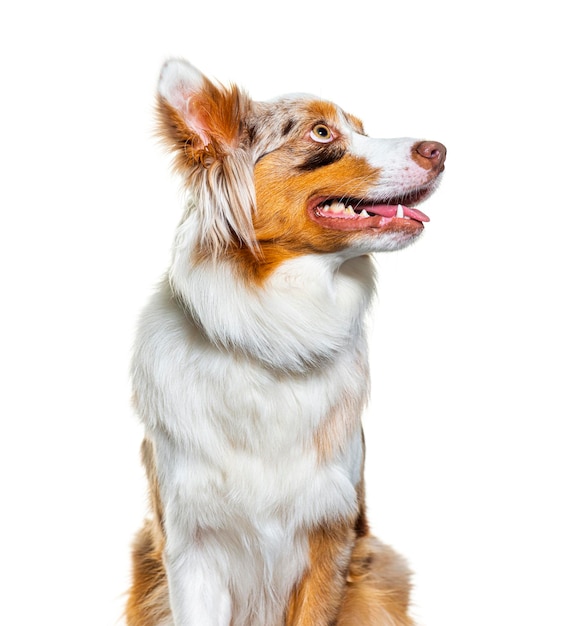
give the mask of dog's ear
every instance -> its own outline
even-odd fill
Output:
[[[252,100],[236,86],[228,88],[214,83],[185,61],[175,59],[167,62],[162,69],[158,86],[158,107],[160,123],[160,133],[171,149],[176,151],[180,165],[187,167],[198,164],[207,165],[214,159],[220,159],[239,146],[244,119],[248,112]]]
[[[254,168],[253,158],[244,143],[245,122],[251,111],[252,99],[236,86],[226,87],[214,83],[184,60],[170,60],[162,69],[158,89],[158,107],[161,137],[175,154],[175,167],[184,177],[190,198],[189,210],[195,210],[196,240],[192,244],[200,250],[216,254],[231,245],[244,245],[255,253],[257,248],[252,219],[255,203],[253,174]]]

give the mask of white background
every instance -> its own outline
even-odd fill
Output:
[[[184,56],[213,78],[241,83],[258,99],[295,91],[312,92],[335,101],[363,119],[371,136],[419,136],[444,142],[449,150],[446,177],[437,195],[422,208],[433,218],[422,240],[410,249],[378,259],[381,281],[372,326],[373,397],[365,421],[368,443],[368,496],[374,531],[407,556],[416,572],[415,613],[421,626],[582,625],[580,326],[581,212],[580,39],[572,2],[373,2],[196,2],[53,2],[6,3],[0,16],[1,110],[0,244],[2,283],[0,446],[2,510],[0,622],[12,625],[108,626],[118,623],[129,578],[129,544],[146,511],[145,484],[137,456],[141,430],[129,407],[128,363],[135,317],[167,263],[181,198],[165,157],[153,137],[154,90],[160,66],[168,56]]]

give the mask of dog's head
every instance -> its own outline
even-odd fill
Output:
[[[159,84],[159,110],[162,136],[176,155],[176,167],[185,179],[190,198],[188,216],[195,216],[196,233],[192,242],[194,254],[215,256],[224,253],[262,268],[261,273],[289,258],[308,253],[337,253],[344,257],[404,247],[419,236],[428,217],[415,207],[432,193],[443,170],[446,151],[441,143],[408,139],[375,139],[367,136],[360,121],[329,102],[305,95],[285,96],[269,102],[256,102],[236,86],[225,87],[211,81],[186,62],[173,59],[163,67]]]

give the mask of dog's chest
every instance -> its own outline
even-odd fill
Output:
[[[213,563],[231,591],[234,613],[233,624],[279,625],[289,594],[309,562],[308,531],[320,525],[356,514],[363,453],[360,428],[360,412],[367,393],[366,366],[362,358],[363,346],[329,360],[306,375],[276,373],[253,361],[213,347],[166,298],[151,308],[151,324],[143,324],[140,346],[134,365],[134,380],[138,409],[156,449],[157,476],[165,516],[168,545],[179,554],[197,537],[201,558]]]
[[[281,626],[289,595],[309,564],[309,529],[356,513],[357,502],[356,487],[360,479],[362,452],[360,431],[346,416],[336,415],[327,402],[317,397],[323,392],[321,382],[294,384],[273,383],[265,388],[266,381],[253,378],[247,369],[245,378],[229,374],[230,392],[216,400],[211,414],[197,415],[198,433],[193,440],[200,448],[198,452],[168,442],[158,444],[159,459],[164,467],[163,498],[174,524],[167,529],[175,536],[186,538],[196,533],[201,541],[202,558],[207,558],[224,573],[232,600],[232,626]],[[317,440],[326,438],[319,432],[329,426],[337,430],[343,444],[335,447]],[[325,412],[331,424],[325,424]]]
[[[134,384],[138,411],[156,443],[168,447],[168,459],[159,459],[170,477],[174,467],[184,466],[183,472],[202,487],[201,491],[221,490],[227,500],[236,494],[236,502],[246,500],[245,489],[257,498],[248,503],[252,508],[278,506],[275,498],[303,500],[308,493],[325,502],[320,490],[346,480],[353,485],[359,480],[361,455],[360,414],[369,390],[364,337],[354,337],[351,346],[307,371],[293,374],[274,370],[232,351],[216,348],[184,315],[171,298],[162,293],[152,304],[141,328],[140,347],[134,362]]]
[[[187,500],[201,526],[231,524],[236,528],[262,518],[266,526],[278,516],[286,523],[298,526],[310,525],[328,517],[343,516],[352,512],[355,505],[355,488],[360,479],[362,447],[358,413],[365,395],[365,383],[353,376],[357,366],[341,360],[307,376],[276,377],[250,362],[240,362],[217,351],[205,355],[204,365],[176,372],[156,396],[157,410],[154,430],[159,462],[163,467],[168,499],[174,492],[187,493]]]

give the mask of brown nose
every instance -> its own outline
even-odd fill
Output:
[[[415,145],[412,150],[412,157],[418,165],[428,170],[440,170],[444,169],[444,163],[446,156],[446,149],[444,145],[438,142],[432,141],[422,141]]]

